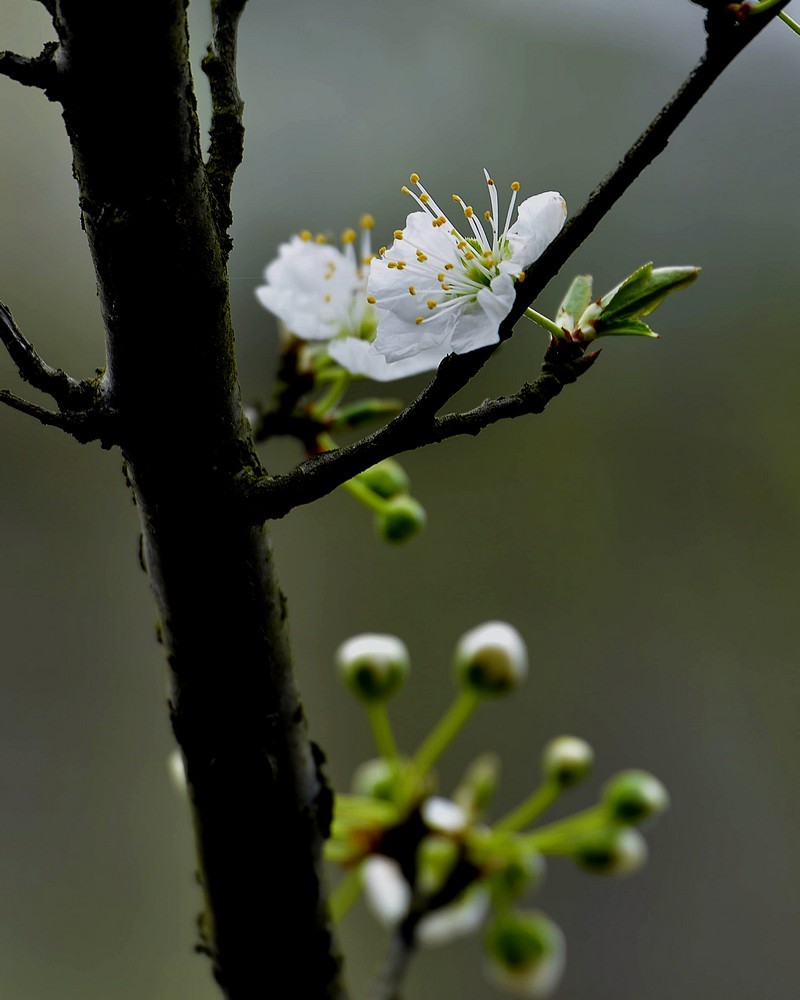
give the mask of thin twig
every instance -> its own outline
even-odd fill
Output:
[[[76,405],[83,406],[94,392],[94,387],[87,383],[77,381],[62,370],[53,368],[42,359],[33,346],[22,333],[17,325],[9,308],[0,301],[0,339],[23,380],[35,388],[50,395],[63,408]]]
[[[49,97],[53,100],[55,87],[58,77],[58,72],[54,58],[59,46],[58,42],[47,42],[37,57],[26,57],[11,51],[0,51],[0,74],[26,86],[38,87],[46,92]]]
[[[53,368],[44,361],[20,330],[7,306],[0,302],[0,339],[22,379],[33,387],[51,396],[59,406],[59,412],[55,412],[28,401],[7,390],[0,390],[0,402],[33,417],[44,425],[58,427],[82,443],[99,440],[105,448],[117,443],[117,423],[115,415],[104,403],[97,380],[77,381],[62,370]]]
[[[467,424],[474,430],[459,431],[456,417],[435,418],[439,410],[478,373],[497,348],[492,346],[463,355],[450,355],[444,359],[432,381],[416,399],[382,429],[351,446],[305,462],[286,476],[260,479],[248,483],[244,490],[247,515],[254,523],[286,514],[291,509],[324,496],[337,486],[384,457],[439,441],[456,433],[478,433],[481,418],[473,414]],[[671,100],[666,104],[610,174],[592,192],[586,202],[528,271],[524,282],[518,284],[514,305],[499,329],[500,342],[510,338],[515,323],[641,173],[665,149],[673,133],[724,70],[780,10],[787,0],[760,18],[752,18],[743,24],[725,20],[708,32],[706,53]],[[495,400],[484,412],[508,412],[515,407]],[[540,378],[534,385],[542,387]]]
[[[49,410],[18,396],[7,389],[0,389],[0,403],[34,418],[44,425],[58,428],[76,439],[80,444],[99,440],[104,448],[109,448],[117,443],[114,432],[114,415],[100,408],[91,411],[57,412]]]
[[[400,927],[396,928],[391,937],[385,958],[378,973],[370,987],[369,1000],[400,1000],[400,987],[414,953],[414,939],[415,921],[414,926],[407,927],[405,921]]]
[[[228,232],[232,222],[230,199],[234,175],[242,160],[244,147],[243,102],[238,87],[236,73],[238,22],[248,0],[211,0],[212,22],[212,41],[202,62],[202,67],[208,78],[212,102],[212,118],[210,128],[210,144],[206,167],[218,227],[223,244],[229,253],[232,245]]]

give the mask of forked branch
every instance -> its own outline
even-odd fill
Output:
[[[57,42],[47,42],[37,57],[26,57],[10,51],[0,51],[0,74],[26,86],[37,87],[44,90],[52,100],[58,77],[58,72],[55,61],[55,55],[59,47]]]

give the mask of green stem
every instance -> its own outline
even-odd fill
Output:
[[[532,307],[528,307],[525,311],[524,315],[546,330],[557,340],[564,340],[565,336],[564,331],[552,321],[543,315],[534,310]]]
[[[607,810],[603,805],[597,805],[588,809],[540,828],[520,838],[520,843],[533,850],[553,853],[564,846],[565,839],[572,839],[576,836],[596,828],[609,821]]]
[[[382,513],[387,501],[376,493],[357,477],[341,483],[343,489],[344,488],[353,496],[368,507],[378,513]]]
[[[800,35],[800,24],[787,15],[783,10],[778,15],[779,18],[797,34]]]
[[[499,832],[515,832],[523,829],[531,824],[555,802],[563,790],[561,786],[554,782],[547,782],[534,791],[528,799],[523,802],[494,825],[494,831]]]
[[[351,381],[349,372],[341,368],[331,380],[331,384],[326,394],[311,407],[311,415],[316,418],[322,418],[338,403],[345,393]]]
[[[361,894],[362,886],[360,868],[356,867],[347,871],[331,893],[330,898],[330,911],[333,922],[338,923],[346,914]]]
[[[390,760],[396,760],[398,756],[397,748],[385,702],[368,702],[365,707],[372,733],[379,755]]]
[[[448,710],[424,741],[417,751],[412,762],[412,768],[419,778],[424,777],[469,718],[480,700],[479,694],[470,689],[463,689],[458,695]]]
[[[755,4],[749,8],[749,15],[755,15],[764,13],[777,4],[781,0],[762,0],[762,2]]]

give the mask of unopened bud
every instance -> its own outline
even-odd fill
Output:
[[[574,736],[563,735],[553,739],[545,746],[542,756],[542,769],[545,779],[563,788],[571,787],[585,778],[590,771],[594,760],[593,750],[587,742]]]
[[[373,702],[385,701],[397,692],[410,672],[410,660],[407,648],[399,638],[389,635],[363,634],[351,638],[342,643],[336,654],[336,662],[340,675],[351,692],[362,701]]]
[[[492,621],[483,624],[464,634],[458,643],[455,654],[455,672],[461,686],[470,689],[483,696],[507,694],[521,683],[527,674],[528,663],[526,646],[519,632],[512,626],[504,622]]]
[[[647,845],[639,831],[629,826],[608,826],[582,836],[573,853],[574,860],[583,868],[594,873],[615,875],[632,873],[643,866],[647,858]]]
[[[486,934],[487,971],[490,977],[503,987],[527,997],[542,998],[549,997],[556,988],[563,973],[566,955],[564,935],[558,926],[541,912],[508,910],[499,914],[490,924]]]
[[[377,495],[387,499],[393,498],[399,494],[409,493],[410,483],[408,475],[399,463],[393,459],[385,459],[360,474],[359,478]]]
[[[602,800],[609,809],[614,819],[624,823],[638,823],[664,812],[669,807],[669,796],[665,787],[654,775],[642,770],[627,770],[613,776],[605,786],[602,795]]]
[[[384,540],[396,543],[407,541],[423,530],[426,523],[426,512],[420,503],[408,495],[398,495],[388,500],[384,508],[376,516],[376,526],[379,534]]]
[[[411,888],[405,879],[397,862],[390,858],[379,855],[372,855],[363,862],[362,874],[365,902],[368,908],[379,922],[387,929],[395,927],[407,914],[411,900]]]
[[[368,760],[359,765],[353,775],[351,782],[351,788],[355,795],[364,796],[390,802],[397,802],[402,791],[403,777],[402,764],[398,761],[380,757]]]

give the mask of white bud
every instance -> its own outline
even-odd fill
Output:
[[[464,809],[450,799],[438,796],[431,796],[424,801],[421,808],[421,816],[427,827],[433,831],[444,834],[459,834],[464,832],[468,824],[468,816]]]
[[[363,862],[361,868],[365,902],[370,911],[379,923],[387,929],[393,929],[407,915],[411,900],[411,888],[405,879],[397,862],[383,855],[372,855]]]
[[[404,682],[410,670],[410,657],[406,646],[399,638],[390,635],[374,634],[363,634],[351,638],[342,643],[336,654],[336,661],[340,674],[351,692],[364,701],[383,701],[392,696]]]
[[[457,646],[455,656],[455,670],[461,685],[474,690],[481,695],[498,695],[506,693],[523,681],[527,674],[528,665],[527,650],[524,641],[518,631],[508,623],[492,620],[469,631],[462,636]]]

